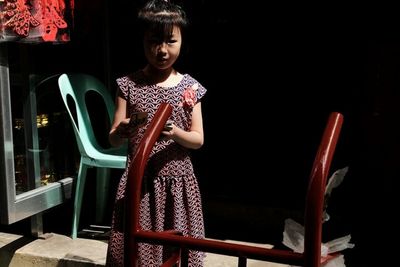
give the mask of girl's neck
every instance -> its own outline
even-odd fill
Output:
[[[176,70],[172,67],[164,70],[157,69],[151,66],[152,65],[147,65],[143,70],[144,76],[145,74],[146,79],[149,83],[167,87],[172,86],[177,84],[177,78],[178,74]]]

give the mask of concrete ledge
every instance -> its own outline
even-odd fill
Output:
[[[82,267],[105,266],[107,247],[107,243],[103,241],[82,238],[72,239],[69,237],[52,233],[44,235],[42,239],[34,239],[12,234],[0,233],[0,267],[72,267]],[[206,257],[204,267],[236,267],[238,258],[234,257],[217,255],[208,253]],[[251,260],[247,260],[247,267],[288,267],[287,265]],[[232,242],[270,248],[273,246],[266,244],[258,244],[228,240]]]
[[[29,240],[22,236],[0,233],[0,253],[1,259],[0,267],[31,267],[36,266],[56,267],[78,266],[76,267],[104,266],[107,248],[107,243],[102,241],[85,239],[78,238],[74,239],[61,235],[55,234],[47,234],[44,239]],[[5,260],[3,263],[3,255]]]

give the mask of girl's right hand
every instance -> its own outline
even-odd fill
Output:
[[[137,129],[137,127],[131,127],[129,118],[128,118],[121,121],[115,130],[115,133],[118,137],[123,138],[128,138],[132,136],[135,132]]]
[[[116,134],[121,138],[127,138],[131,137],[136,134],[138,128],[144,125],[147,121],[147,112],[134,112],[130,117],[130,118],[123,119],[119,124],[116,129]]]

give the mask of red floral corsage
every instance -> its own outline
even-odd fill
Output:
[[[196,92],[198,88],[198,84],[196,83],[192,85],[192,86],[185,89],[182,96],[182,101],[180,105],[181,106],[185,108],[193,108],[196,103],[197,99]]]

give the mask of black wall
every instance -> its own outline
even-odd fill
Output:
[[[181,1],[192,19],[192,27],[189,32],[187,50],[178,67],[183,72],[189,72],[209,90],[203,103],[206,143],[202,149],[194,153],[195,161],[207,211],[212,210],[213,203],[220,203],[228,209],[235,203],[247,207],[270,207],[293,210],[302,210],[306,185],[311,166],[328,114],[333,111],[343,112],[345,119],[344,126],[331,170],[349,166],[349,171],[343,184],[334,191],[329,207],[332,219],[326,226],[325,238],[333,238],[352,233],[356,248],[346,254],[351,267],[357,264],[376,264],[385,250],[395,250],[387,245],[395,224],[392,218],[396,196],[394,190],[399,169],[399,151],[400,83],[400,42],[397,16],[390,7],[382,7],[374,4],[354,7],[350,6],[273,5],[260,1]],[[112,6],[121,11],[121,5],[127,7],[116,15],[112,10],[112,60],[117,74],[142,66],[140,45],[132,46],[125,42],[123,36],[134,37],[133,4],[119,3]],[[211,234],[218,234],[222,227],[228,229],[233,222],[222,220],[225,215],[222,210],[218,219],[206,218],[210,222]],[[247,238],[259,238],[268,226],[250,229]],[[232,230],[255,225],[241,221]],[[247,221],[257,220],[257,214]],[[223,222],[214,228],[216,222]]]

